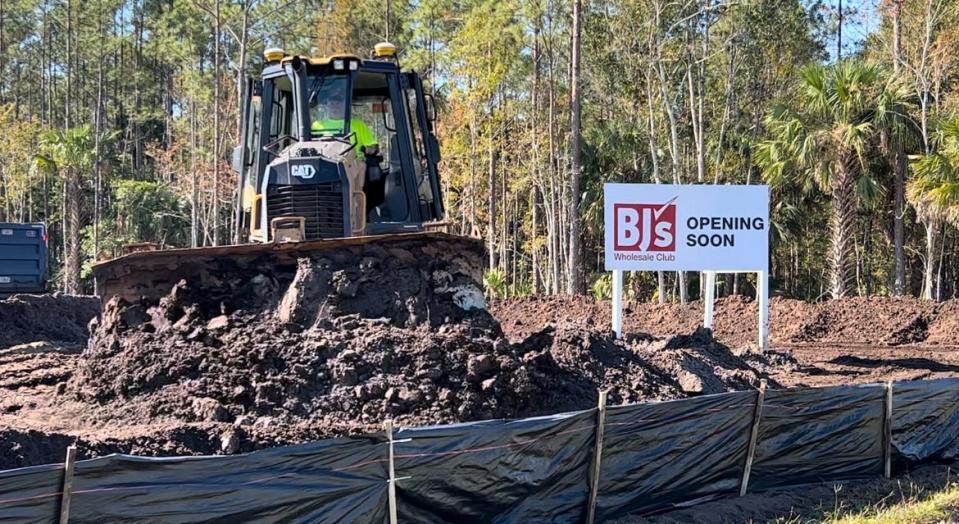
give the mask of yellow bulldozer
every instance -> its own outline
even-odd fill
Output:
[[[96,264],[93,269],[97,291],[105,300],[114,295],[130,300],[163,296],[177,280],[188,278],[216,278],[231,266],[256,263],[294,264],[297,257],[348,245],[434,240],[444,244],[443,250],[477,251],[477,240],[443,233],[444,212],[438,170],[440,147],[434,132],[435,107],[418,74],[401,70],[393,44],[378,43],[367,60],[347,53],[323,57],[291,55],[279,49],[267,49],[260,78],[248,80],[241,103],[243,137],[231,155],[238,182],[235,205],[237,232],[235,245],[136,252]]]

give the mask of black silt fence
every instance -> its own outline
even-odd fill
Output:
[[[925,463],[959,458],[959,379],[827,388],[736,392],[674,401],[620,406],[520,420],[499,420],[417,428],[401,428],[363,437],[334,439],[231,456],[152,458],[117,455],[75,462],[72,475],[62,463],[0,472],[0,522],[340,522],[389,524],[393,522],[597,522],[618,516],[659,512],[677,506],[754,491],[831,481],[863,479],[881,476],[888,462],[895,471]]]

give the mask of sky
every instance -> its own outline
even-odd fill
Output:
[[[878,30],[881,19],[879,11],[880,0],[825,0],[823,2],[830,11],[829,19],[834,20],[841,1],[843,10],[846,15],[843,21],[843,55],[846,56],[854,52],[871,32]],[[833,32],[827,41],[827,48],[830,62],[836,59],[836,41],[837,35]]]

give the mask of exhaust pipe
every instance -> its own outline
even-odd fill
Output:
[[[304,62],[299,56],[294,56],[289,63],[289,67],[292,74],[294,92],[300,98],[295,105],[297,109],[296,114],[298,125],[298,138],[301,142],[311,139],[311,125],[308,105],[307,80],[307,74]]]

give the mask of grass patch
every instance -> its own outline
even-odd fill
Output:
[[[823,521],[834,524],[885,524],[904,523],[919,524],[947,522],[955,522],[959,516],[959,485],[953,484],[946,489],[926,495],[915,496],[912,500],[907,500],[888,507],[874,506],[865,508],[853,514],[835,514]]]
[[[779,522],[796,524],[815,522],[834,524],[931,524],[950,522],[959,522],[959,483],[948,482],[941,489],[922,484],[896,482],[895,489],[879,500],[859,499],[855,496],[844,498],[842,494],[842,486],[835,486],[835,503],[832,511],[824,511],[818,518],[808,519],[786,519]]]

